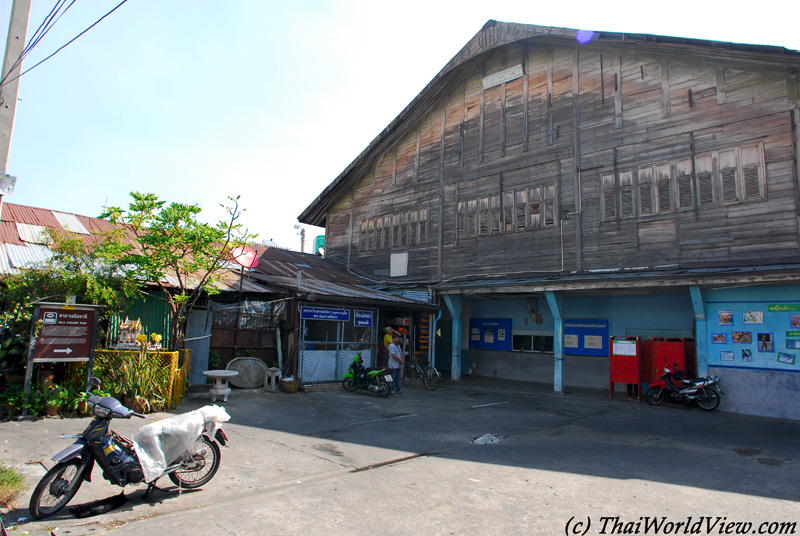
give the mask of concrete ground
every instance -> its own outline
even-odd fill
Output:
[[[800,423],[670,406],[652,407],[600,391],[574,391],[561,396],[534,384],[467,377],[459,382],[446,381],[433,393],[418,385],[405,388],[406,395],[382,399],[363,393],[349,393],[336,386],[311,387],[297,394],[235,390],[225,407],[233,418],[225,427],[230,439],[217,476],[201,490],[179,493],[166,478],[150,503],[141,499],[145,486],[125,488],[130,500],[121,508],[98,516],[76,520],[66,508],[56,516],[35,522],[28,519],[27,504],[34,485],[52,463],[50,457],[70,442],[58,437],[61,433],[80,433],[89,419],[55,419],[0,423],[0,459],[27,472],[31,485],[16,509],[3,517],[11,535],[164,534],[258,535],[263,534],[460,534],[706,534],[745,533],[800,534]],[[70,506],[117,494],[95,469],[92,483],[84,483]],[[190,411],[209,402],[204,394],[192,394],[174,412]],[[130,435],[144,422],[138,420],[114,421],[117,430]],[[152,421],[169,415],[158,414],[147,417]]]

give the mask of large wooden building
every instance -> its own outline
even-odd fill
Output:
[[[326,255],[358,271],[396,285],[423,288],[441,299],[452,326],[453,356],[437,356],[437,366],[451,361],[451,376],[458,378],[461,372],[552,383],[559,392],[569,385],[609,388],[610,336],[694,339],[699,373],[721,375],[727,410],[799,419],[800,355],[800,200],[798,83],[800,75],[800,53],[782,48],[637,34],[592,32],[489,21],[376,139],[302,212],[300,222],[326,227]]]

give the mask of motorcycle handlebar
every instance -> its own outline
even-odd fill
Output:
[[[140,414],[140,413],[133,412],[132,415],[133,416],[144,419],[145,418],[146,418],[144,414]]]

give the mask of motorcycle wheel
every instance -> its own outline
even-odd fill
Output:
[[[209,482],[215,475],[220,465],[220,450],[217,444],[204,436],[201,436],[196,440],[194,445],[196,453],[183,462],[187,469],[179,469],[173,472],[168,475],[171,481],[176,485],[182,488],[189,489],[197,488]]]
[[[389,396],[390,391],[390,387],[388,383],[384,381],[380,383],[378,391],[377,391],[379,396],[385,398]]]
[[[698,392],[696,400],[699,407],[707,411],[711,411],[715,409],[719,406],[720,401],[718,393],[712,388],[708,387],[699,391]]]
[[[349,378],[345,378],[342,382],[342,386],[345,390],[350,391],[355,391],[355,388],[356,390],[354,379],[351,377],[347,377]]]
[[[664,401],[665,395],[664,391],[659,387],[650,387],[646,393],[645,398],[648,404],[654,406],[658,406]]]
[[[59,463],[49,470],[41,480],[32,494],[29,506],[29,512],[34,518],[39,519],[53,515],[62,509],[76,494],[82,483],[82,471],[79,459],[72,459],[67,462]]]
[[[435,368],[429,365],[425,370],[423,380],[427,389],[433,391],[437,389],[441,380],[441,376]]]

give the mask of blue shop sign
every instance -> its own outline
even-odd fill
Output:
[[[318,307],[300,307],[300,313],[301,319],[308,320],[315,320],[338,321],[346,322],[350,320],[350,311],[346,309],[337,309]]]
[[[373,311],[366,311],[354,310],[354,323],[355,327],[373,327]]]

